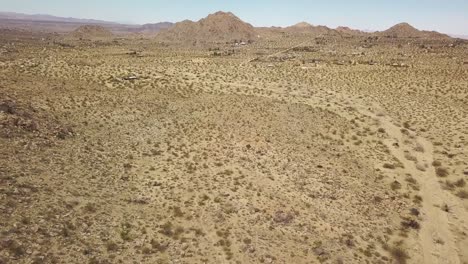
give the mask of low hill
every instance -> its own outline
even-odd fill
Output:
[[[196,22],[187,20],[177,23],[172,27],[166,30],[161,31],[157,38],[162,41],[183,42],[225,42],[254,40],[256,36],[254,26],[244,22],[233,14],[229,12],[217,12],[206,17]]]
[[[101,26],[95,25],[85,25],[79,27],[75,30],[67,35],[68,39],[69,38],[84,40],[91,40],[104,39],[108,39],[113,37],[113,34],[107,29]]]
[[[435,31],[425,31],[419,30],[407,23],[400,23],[384,31],[380,32],[376,34],[386,37],[397,38],[448,38],[450,37],[446,35]]]
[[[310,24],[306,22],[301,22],[292,26],[288,27],[285,28],[285,31],[291,33],[302,33],[316,35],[316,36],[321,35],[336,35],[337,33],[336,31],[325,26],[320,26],[322,25],[315,26]]]
[[[360,30],[354,29],[352,29],[348,27],[342,26],[340,26],[335,29],[335,30],[340,33],[344,34],[355,35],[364,35],[367,33]]]

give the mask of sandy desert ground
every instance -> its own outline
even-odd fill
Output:
[[[215,45],[211,47],[166,44],[153,39],[117,37],[111,40],[77,41],[46,34],[3,30],[0,41],[0,263],[468,263],[468,43],[461,41],[433,40],[415,41],[360,37],[324,39],[298,36],[294,39],[274,36],[244,45]]]

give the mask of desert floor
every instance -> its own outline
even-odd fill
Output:
[[[259,43],[233,48],[233,54],[215,53],[206,49],[163,45],[150,40],[120,39],[107,43],[69,45],[25,38],[2,39],[0,49],[0,263],[468,263],[468,85],[467,44],[453,47],[435,46],[430,49],[413,44],[384,42],[363,50],[354,42],[329,45],[298,41],[299,46],[314,46],[311,50],[296,48],[287,51],[291,44],[285,41]]]

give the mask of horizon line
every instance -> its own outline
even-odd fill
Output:
[[[256,28],[285,28],[296,25],[296,24],[305,22],[313,26],[325,26],[331,29],[336,29],[339,27],[347,27],[353,30],[358,30],[365,33],[372,33],[381,32],[391,28],[392,27],[399,24],[406,23],[418,30],[425,31],[433,31],[437,32],[451,36],[468,39],[468,35],[456,33],[448,33],[437,31],[433,29],[422,29],[414,27],[413,25],[407,22],[403,21],[390,26],[384,29],[363,29],[352,27],[346,25],[342,25],[335,27],[331,27],[327,25],[321,24],[314,24],[308,21],[299,21],[293,24],[280,26],[276,25],[271,25],[267,26],[263,25],[256,25],[252,23],[246,21],[242,19],[233,12],[220,10],[209,14],[196,20],[186,19],[178,21],[159,21],[157,22],[153,21],[142,23],[136,23],[132,21],[118,21],[95,18],[72,16],[65,16],[57,15],[49,13],[27,13],[11,11],[1,11],[0,9],[0,13],[9,13],[22,15],[35,16],[51,16],[57,18],[71,19],[84,20],[91,20],[108,23],[113,23],[122,25],[141,26],[147,24],[170,23],[175,24],[187,20],[194,22],[196,22],[201,19],[205,18],[209,15],[219,12],[227,13],[231,13],[245,23],[249,23]]]

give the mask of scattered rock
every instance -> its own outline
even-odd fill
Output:
[[[133,81],[133,80],[137,80],[140,79],[136,76],[133,75],[129,76],[123,77],[124,80]]]

